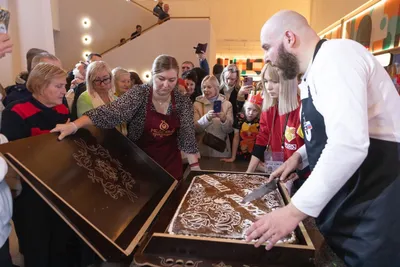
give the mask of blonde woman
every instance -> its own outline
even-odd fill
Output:
[[[112,128],[124,122],[129,124],[127,137],[134,142],[147,154],[176,179],[181,179],[183,175],[181,151],[186,153],[191,169],[200,169],[197,156],[198,150],[195,137],[195,129],[193,123],[193,112],[187,112],[193,109],[190,99],[178,92],[177,86],[179,69],[176,59],[167,55],[160,55],[154,60],[152,68],[152,79],[151,84],[145,84],[138,86],[137,90],[130,90],[113,102],[89,111],[77,120],[73,122],[57,126],[52,132],[60,132],[59,140],[66,136],[75,133],[77,129],[90,125],[94,125],[103,128]]]
[[[282,71],[268,62],[262,70],[261,79],[263,87],[264,97],[260,122],[260,129],[248,168],[247,172],[253,172],[264,157],[264,153],[268,148],[268,153],[272,156],[271,160],[284,162],[287,159],[298,149],[304,144],[303,135],[300,124],[300,101],[298,95],[298,86],[297,79],[289,80],[285,80],[282,76]],[[307,177],[309,173],[307,169],[299,173],[301,178]],[[291,178],[296,178],[296,174],[292,174]]]
[[[119,67],[112,69],[112,75],[113,77],[116,96],[119,97],[125,93],[132,87],[132,83],[130,75],[130,73],[126,70],[120,67]]]
[[[80,118],[85,112],[103,105],[108,104],[115,100],[117,98],[114,94],[115,90],[113,82],[111,70],[105,62],[101,61],[95,61],[90,64],[87,69],[86,80],[86,84],[87,90],[80,95],[77,102],[77,114]]]
[[[201,86],[203,95],[197,97],[194,106],[194,110],[195,128],[198,135],[200,156],[217,157],[231,157],[231,147],[230,140],[228,135],[233,131],[233,121],[232,104],[226,99],[224,95],[219,94],[219,84],[217,78],[212,75],[208,75],[203,80]],[[223,150],[218,148],[206,141],[210,134],[212,139],[217,140],[216,143],[222,144]],[[214,103],[218,101],[221,103],[221,109],[219,113],[214,110]]]

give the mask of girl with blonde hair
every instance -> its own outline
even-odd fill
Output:
[[[297,79],[287,80],[283,78],[281,70],[269,63],[267,63],[262,70],[261,79],[264,97],[261,117],[260,122],[260,129],[248,168],[247,172],[254,172],[262,159],[266,162],[265,166],[267,174],[271,172],[287,159],[298,149],[304,144],[303,135],[300,123],[300,100],[297,93],[292,92],[298,92],[298,86]],[[291,175],[289,179],[301,178],[300,184],[309,174],[309,169],[307,168]]]

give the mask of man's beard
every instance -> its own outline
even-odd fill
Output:
[[[300,71],[298,70],[300,69],[299,62],[295,55],[294,55],[290,53],[284,48],[283,43],[281,43],[278,50],[278,59],[275,65],[280,69],[282,70],[282,75],[285,80],[290,80],[296,78]]]

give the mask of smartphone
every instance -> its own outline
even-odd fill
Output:
[[[7,10],[3,8],[0,8],[0,33],[6,33],[8,32],[8,28],[10,19],[10,12]]]
[[[253,84],[253,78],[251,77],[244,77],[244,86],[252,86]]]
[[[215,113],[220,113],[222,109],[222,101],[220,100],[215,100],[214,102],[213,109]]]

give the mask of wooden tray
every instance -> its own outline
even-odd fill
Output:
[[[192,267],[190,266],[204,267],[208,266],[213,267],[225,267],[286,266],[313,266],[313,260],[315,249],[311,241],[303,224],[299,224],[295,231],[298,240],[298,244],[279,244],[270,251],[266,251],[264,246],[256,248],[251,244],[246,243],[245,241],[214,238],[198,237],[167,234],[167,228],[194,176],[210,173],[223,173],[220,171],[201,171],[199,172],[190,172],[187,177],[178,187],[176,191],[161,211],[157,220],[149,230],[147,237],[134,256],[134,261],[131,266],[156,266],[163,267],[168,266],[172,267],[179,266]],[[280,185],[279,190],[286,204],[291,201],[285,189]]]
[[[20,174],[24,181],[38,193],[103,260],[118,257],[118,255],[130,255],[175,187],[177,182],[164,170],[135,145],[116,130],[100,130],[93,127],[88,130],[83,129],[74,135],[60,142],[55,134],[49,134],[23,139],[0,146],[0,151],[13,168]]]

